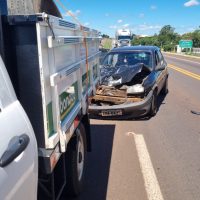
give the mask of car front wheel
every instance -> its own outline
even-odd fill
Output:
[[[149,114],[151,116],[155,116],[157,112],[158,107],[157,102],[157,93],[158,92],[154,91],[152,98],[150,111]]]
[[[166,95],[168,92],[168,78],[167,78],[163,87],[161,91],[162,96],[163,95]]]

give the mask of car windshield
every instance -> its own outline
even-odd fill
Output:
[[[134,65],[140,63],[142,63],[149,67],[151,70],[152,66],[152,56],[151,52],[140,52],[134,51],[136,52],[112,52],[108,54],[107,55],[104,59],[103,61],[103,65],[106,66],[112,67],[116,67],[124,65]]]
[[[130,40],[131,39],[130,36],[118,36],[118,40],[129,39]]]

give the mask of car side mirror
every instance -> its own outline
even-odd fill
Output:
[[[165,69],[165,66],[163,65],[157,65],[155,69],[157,71],[161,71]]]

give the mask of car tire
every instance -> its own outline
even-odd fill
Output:
[[[162,96],[163,95],[166,95],[167,94],[169,90],[168,89],[168,78],[167,78],[163,87],[161,91]]]
[[[158,108],[157,101],[157,93],[158,92],[154,91],[152,97],[151,106],[149,114],[151,116],[155,116],[157,112]]]
[[[66,195],[75,197],[79,195],[81,193],[83,185],[85,171],[86,157],[86,147],[87,149],[86,140],[86,132],[84,127],[82,123],[80,123],[80,124],[76,131],[76,137],[72,138],[68,147],[66,157],[66,187],[65,191]]]

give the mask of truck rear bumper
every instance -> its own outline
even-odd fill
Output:
[[[121,119],[126,118],[132,118],[141,117],[147,115],[150,110],[151,106],[151,102],[153,93],[153,91],[150,91],[146,98],[142,101],[133,103],[126,103],[118,105],[108,106],[89,105],[89,113],[91,118],[95,118],[97,117]]]

